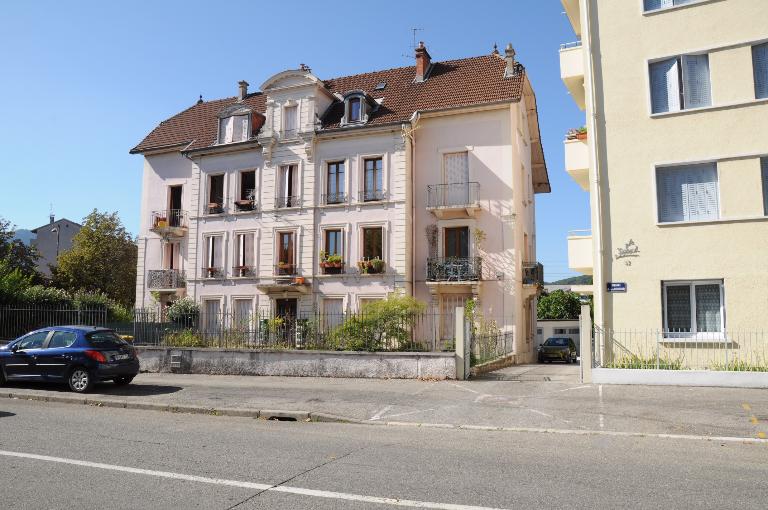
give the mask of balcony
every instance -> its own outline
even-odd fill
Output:
[[[569,136],[564,142],[565,158],[565,169],[574,181],[585,191],[589,191],[589,170],[590,164],[588,140]]]
[[[186,285],[183,272],[173,269],[166,269],[162,270],[149,270],[147,274],[147,288],[152,291],[165,292],[175,292],[179,289],[185,288]]]
[[[282,263],[274,266],[274,276],[271,278],[260,278],[256,285],[259,290],[271,294],[280,294],[284,296],[290,293],[308,294],[311,290],[311,284],[302,276],[298,276],[298,268],[293,264]]]
[[[570,269],[586,275],[592,275],[594,266],[593,257],[592,234],[590,230],[576,230],[568,233],[568,264]]]
[[[482,257],[449,257],[445,258],[427,258],[426,279],[429,282],[471,282],[480,280],[482,271]]]
[[[441,184],[427,186],[427,210],[431,211],[438,219],[472,218],[480,210],[479,199],[479,183],[475,182],[467,182],[465,183]]]
[[[561,0],[563,7],[576,35],[580,37],[581,35],[580,3],[580,0]]]
[[[150,222],[150,230],[160,235],[165,238],[180,238],[186,236],[188,231],[188,215],[186,211],[182,210],[166,210],[164,211],[156,211],[152,212]]]
[[[544,275],[543,264],[536,262],[523,262],[522,267],[522,282],[524,286],[542,287],[544,283]]]
[[[274,266],[274,274],[278,276],[293,276],[297,274],[297,269],[295,264],[283,263],[279,263]]]
[[[581,41],[561,45],[560,54],[560,60],[561,78],[578,107],[583,111],[586,107],[585,99],[584,76],[585,72],[584,65],[584,50]]]
[[[221,267],[204,267],[201,271],[201,278],[206,279],[224,279],[224,269]]]

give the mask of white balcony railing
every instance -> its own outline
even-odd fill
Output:
[[[591,230],[575,230],[568,233],[568,260],[570,269],[586,275],[592,275],[594,266],[593,257],[592,234]]]

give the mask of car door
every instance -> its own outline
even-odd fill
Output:
[[[7,378],[40,378],[42,375],[37,364],[37,358],[40,353],[45,342],[51,331],[38,331],[28,335],[16,342],[10,355],[5,361],[5,373]]]
[[[37,356],[36,363],[42,374],[45,379],[57,380],[63,378],[66,374],[72,355],[72,346],[77,341],[78,335],[75,331],[53,331],[47,343]]]

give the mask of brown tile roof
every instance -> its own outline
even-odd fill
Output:
[[[364,90],[374,99],[383,98],[383,102],[376,111],[369,115],[368,125],[380,125],[407,121],[414,112],[505,101],[519,101],[522,95],[524,70],[514,77],[504,79],[505,60],[497,54],[433,63],[426,82],[414,83],[415,66],[404,67],[324,80],[329,91],[343,94],[351,90]],[[189,149],[205,148],[214,144],[217,136],[217,114],[224,108],[237,102],[235,97],[198,103],[161,123],[135,147],[129,152],[138,153],[153,149],[190,145]],[[343,103],[337,102],[331,106],[322,119],[324,129],[338,128],[343,114]],[[261,113],[265,112],[265,96],[261,92],[248,95],[244,104]],[[387,83],[384,90],[375,90],[376,85],[382,81]]]

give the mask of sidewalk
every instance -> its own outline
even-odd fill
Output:
[[[257,411],[274,410],[326,414],[369,423],[392,423],[546,429],[757,438],[768,435],[768,391],[746,389],[630,386],[601,386],[559,382],[476,380],[468,381],[439,381],[303,378],[153,374],[140,374],[129,387],[117,387],[109,383],[98,385],[92,393],[82,396],[71,393],[64,386],[9,383],[0,389],[0,397],[70,400],[99,405],[163,408],[174,407],[181,412],[205,412],[254,416]],[[306,414],[296,414],[297,419],[306,418]],[[229,410],[223,413],[210,410]]]

